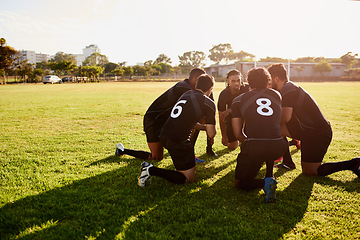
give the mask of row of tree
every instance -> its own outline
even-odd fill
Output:
[[[13,48],[6,45],[6,39],[0,38],[0,76],[11,75],[18,76],[23,79],[27,79],[30,81],[37,81],[42,76],[52,73],[60,76],[67,75],[85,77],[94,80],[101,74],[104,76],[114,75],[119,76],[156,76],[164,74],[175,74],[188,73],[189,69],[195,67],[205,67],[206,53],[199,51],[191,51],[183,53],[179,58],[179,66],[171,66],[172,60],[164,54],[160,54],[155,61],[149,60],[145,62],[143,66],[126,66],[126,62],[114,63],[109,61],[106,56],[96,52],[86,58],[80,67],[77,66],[75,55],[58,52],[50,61],[30,64],[26,61],[18,61],[19,53]],[[234,62],[250,62],[254,61],[255,55],[243,51],[237,52],[233,51],[231,44],[219,44],[214,46],[209,50],[210,54],[208,58],[216,64]],[[291,60],[291,62],[310,62],[317,63],[319,71],[328,71],[323,69],[329,68],[329,63],[337,62],[346,64],[350,67],[360,67],[360,60],[356,57],[359,55],[349,52],[337,59],[327,59],[323,57],[302,57],[295,60]],[[287,62],[288,59],[274,57],[260,58],[259,62]]]

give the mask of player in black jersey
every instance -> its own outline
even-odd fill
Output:
[[[145,114],[143,121],[144,130],[145,132],[149,148],[151,153],[144,151],[125,149],[121,143],[117,144],[116,155],[121,155],[126,154],[138,158],[148,160],[163,160],[163,146],[161,143],[159,138],[160,132],[163,126],[170,114],[171,110],[181,95],[186,92],[190,90],[195,88],[196,83],[197,79],[200,75],[205,74],[205,70],[198,68],[193,68],[190,73],[189,78],[177,83],[172,87],[165,92],[154,101],[150,106]]]
[[[239,141],[236,138],[233,132],[232,126],[232,122],[231,105],[234,98],[240,95],[245,92],[249,92],[249,86],[243,83],[243,76],[238,70],[234,69],[229,71],[226,75],[227,82],[227,86],[220,94],[218,100],[218,107],[220,128],[222,136],[222,144],[232,150],[236,149],[239,145]]]
[[[192,130],[201,118],[205,117],[205,126],[208,137],[213,138],[216,134],[215,118],[216,108],[214,101],[207,97],[211,94],[214,84],[214,80],[212,76],[204,74],[197,79],[196,90],[190,90],[182,95],[172,109],[169,117],[163,127],[160,136],[161,142],[168,151],[173,161],[176,171],[158,168],[149,163],[145,162],[142,163],[141,172],[137,182],[139,186],[144,187],[146,181],[151,179],[151,176],[157,176],[177,184],[183,184],[187,182],[194,182],[196,175],[195,159],[194,150],[194,146],[191,142],[190,135]]]
[[[360,159],[359,157],[346,161],[322,164],[323,157],[326,153],[332,139],[332,130],[330,124],[321,111],[315,100],[303,88],[288,80],[286,70],[283,64],[273,64],[268,69],[272,77],[272,87],[280,92],[283,98],[282,105],[282,130],[284,136],[293,137],[301,141],[301,159],[302,171],[305,175],[318,176],[325,176],[338,171],[345,170],[352,170],[360,178]]]
[[[275,191],[277,183],[273,176],[273,169],[274,161],[282,156],[288,144],[281,135],[280,127],[281,111],[281,97],[279,92],[268,87],[270,79],[270,73],[264,68],[254,68],[248,72],[247,79],[249,83],[251,91],[245,93],[235,98],[232,104],[232,123],[235,136],[241,143],[241,151],[237,158],[237,164],[235,172],[235,187],[246,191],[262,188],[266,195],[266,202],[275,202]],[[255,179],[264,162],[266,163],[266,174],[264,179]]]

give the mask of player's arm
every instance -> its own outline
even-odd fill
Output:
[[[289,107],[283,107],[282,109],[282,113],[280,127],[282,136],[287,137],[291,137],[289,132],[286,126],[286,123],[289,122],[292,116],[293,112],[293,108]]]
[[[220,128],[222,136],[222,144],[226,146],[228,143],[228,141],[226,133],[226,128],[225,117],[223,117],[224,113],[228,110],[223,111],[225,112],[219,111],[219,120]]]
[[[292,116],[293,112],[293,108],[289,107],[283,107],[282,110],[281,123],[285,123],[289,122]]]
[[[247,138],[246,137],[243,132],[243,130],[244,120],[241,118],[232,118],[232,124],[235,137],[241,142],[245,142],[243,141]]]

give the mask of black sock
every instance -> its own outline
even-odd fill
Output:
[[[287,147],[283,156],[283,164],[284,164],[290,167],[291,168],[295,168],[295,163],[293,162],[289,147]]]
[[[266,173],[265,178],[269,177],[273,177],[273,173],[274,161],[270,161],[266,162]]]
[[[212,149],[212,145],[214,144],[214,139],[212,138],[207,137],[207,148]]]
[[[353,159],[351,160],[339,162],[325,163],[320,166],[317,170],[318,174],[318,176],[326,176],[333,173],[344,170],[353,170],[357,163],[356,160]]]
[[[147,160],[151,157],[151,153],[143,151],[138,150],[124,149],[124,154],[132,156],[136,158]]]
[[[149,174],[153,176],[157,176],[162,178],[173,183],[178,184],[183,184],[186,182],[186,178],[185,175],[177,171],[164,169],[159,168],[155,167],[151,167],[150,169],[149,167]]]

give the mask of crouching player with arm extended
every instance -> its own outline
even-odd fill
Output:
[[[215,118],[216,107],[214,101],[207,97],[211,94],[214,84],[214,80],[212,76],[204,74],[198,78],[195,90],[191,90],[182,95],[172,109],[170,116],[164,125],[161,132],[160,137],[161,142],[168,151],[174,164],[176,170],[170,170],[158,168],[147,162],[143,162],[141,166],[141,172],[137,182],[139,186],[144,187],[146,182],[153,176],[157,176],[165,179],[173,183],[180,184],[194,182],[196,179],[196,172],[194,148],[193,144],[191,143],[190,136],[192,130],[198,121],[203,117],[205,117],[205,126],[208,137],[212,138],[216,135]]]
[[[134,150],[125,148],[120,142],[117,146],[115,154],[119,156],[126,154],[134,157],[146,160],[163,160],[163,146],[160,141],[159,137],[161,129],[168,118],[173,107],[176,103],[180,96],[186,92],[195,88],[197,79],[200,75],[205,74],[204,70],[199,68],[195,68],[190,71],[189,78],[177,83],[157,98],[150,106],[146,112],[144,116],[143,123],[144,131],[146,135],[148,145],[150,152],[139,150]]]
[[[274,161],[282,156],[287,146],[287,142],[282,138],[280,129],[281,109],[281,98],[280,93],[272,89],[268,88],[268,84],[271,79],[267,70],[263,68],[256,68],[248,71],[248,80],[251,91],[243,94],[234,99],[232,105],[232,123],[235,136],[241,143],[241,151],[237,158],[237,164],[235,172],[235,187],[246,191],[263,188],[266,195],[266,202],[275,202],[275,191],[277,182],[273,177],[273,169]],[[264,180],[255,178],[265,161],[267,170]]]
[[[237,70],[233,69],[226,74],[227,86],[219,95],[218,103],[219,121],[222,138],[222,144],[227,147],[231,150],[235,150],[239,146],[239,142],[234,135],[232,125],[232,116],[231,105],[234,98],[240,95],[245,92],[249,92],[249,86],[244,84],[243,83],[243,77],[241,73]]]
[[[273,64],[268,69],[272,78],[272,87],[280,92],[283,98],[282,105],[282,128],[284,136],[293,137],[301,141],[301,164],[303,174],[313,176],[326,176],[335,172],[346,170],[352,170],[360,178],[360,157],[345,161],[326,163],[321,164],[332,139],[332,130],[329,121],[325,118],[316,102],[309,93],[294,83],[288,80],[286,70],[283,64]]]

